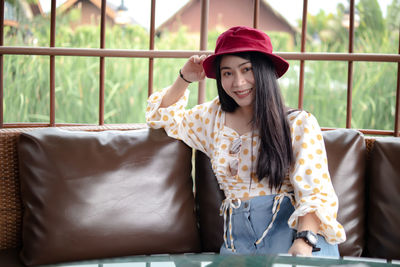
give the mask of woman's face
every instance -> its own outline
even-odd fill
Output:
[[[252,105],[255,93],[255,84],[253,72],[252,67],[250,60],[242,58],[237,56],[231,55],[227,55],[222,58],[220,65],[221,79],[221,83],[224,90],[228,95],[234,99],[237,104],[241,107],[251,107]]]

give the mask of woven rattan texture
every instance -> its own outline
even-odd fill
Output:
[[[19,135],[24,132],[31,131],[38,128],[12,128],[8,129],[0,129],[0,250],[12,248],[17,248],[21,246],[21,230],[23,209],[21,201],[18,166],[17,147],[17,140]],[[70,130],[93,131],[116,130],[133,130],[146,128],[146,124],[124,124],[122,125],[90,126],[77,126],[59,127],[61,128]]]
[[[21,216],[22,212],[19,188],[18,161],[17,157],[16,144],[18,132],[10,132],[6,133],[0,132],[0,174],[1,172],[0,182],[0,249],[13,248],[20,246],[20,238],[17,238],[19,235],[21,227]]]
[[[365,139],[367,154],[367,159],[369,162],[370,158],[371,152],[374,146],[375,140],[374,138],[366,137]]]

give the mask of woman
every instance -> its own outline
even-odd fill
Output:
[[[219,252],[227,254],[286,253],[296,255],[318,255],[339,256],[337,245],[345,240],[344,228],[336,221],[338,206],[338,200],[329,177],[326,154],[320,128],[314,116],[304,111],[289,110],[284,106],[277,81],[287,70],[289,65],[284,59],[272,53],[272,47],[269,36],[261,31],[246,27],[233,27],[219,36],[214,54],[208,57],[203,56],[192,56],[181,69],[178,77],[172,86],[154,94],[149,97],[146,118],[149,125],[154,128],[164,128],[169,136],[183,141],[188,145],[203,152],[209,156],[218,182],[226,197],[221,206],[221,213],[224,217],[224,241]],[[217,79],[218,97],[211,101],[197,106],[189,110],[185,110],[188,94],[187,88],[189,83],[202,80],[206,77]]]

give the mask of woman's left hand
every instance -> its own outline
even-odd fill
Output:
[[[319,226],[321,222],[314,212],[310,212],[312,213],[307,213],[307,214],[298,218],[299,222],[298,228],[297,231],[299,232],[307,230],[310,230],[315,233],[318,232]],[[288,253],[293,255],[312,256],[312,246],[306,243],[304,239],[300,238],[299,239],[295,239],[291,247],[288,252]]]
[[[296,239],[293,243],[290,249],[289,249],[288,253],[294,256],[299,256],[297,255],[306,256],[312,256],[312,247],[306,243],[303,239]]]

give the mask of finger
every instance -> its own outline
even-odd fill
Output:
[[[200,64],[204,64],[203,63],[207,57],[206,55],[201,55],[200,58]]]
[[[195,55],[194,58],[194,63],[199,64],[201,63],[201,58],[197,55]]]
[[[192,62],[193,63],[197,63],[195,62],[196,58],[195,59],[196,55],[194,55],[190,57],[188,61]]]

